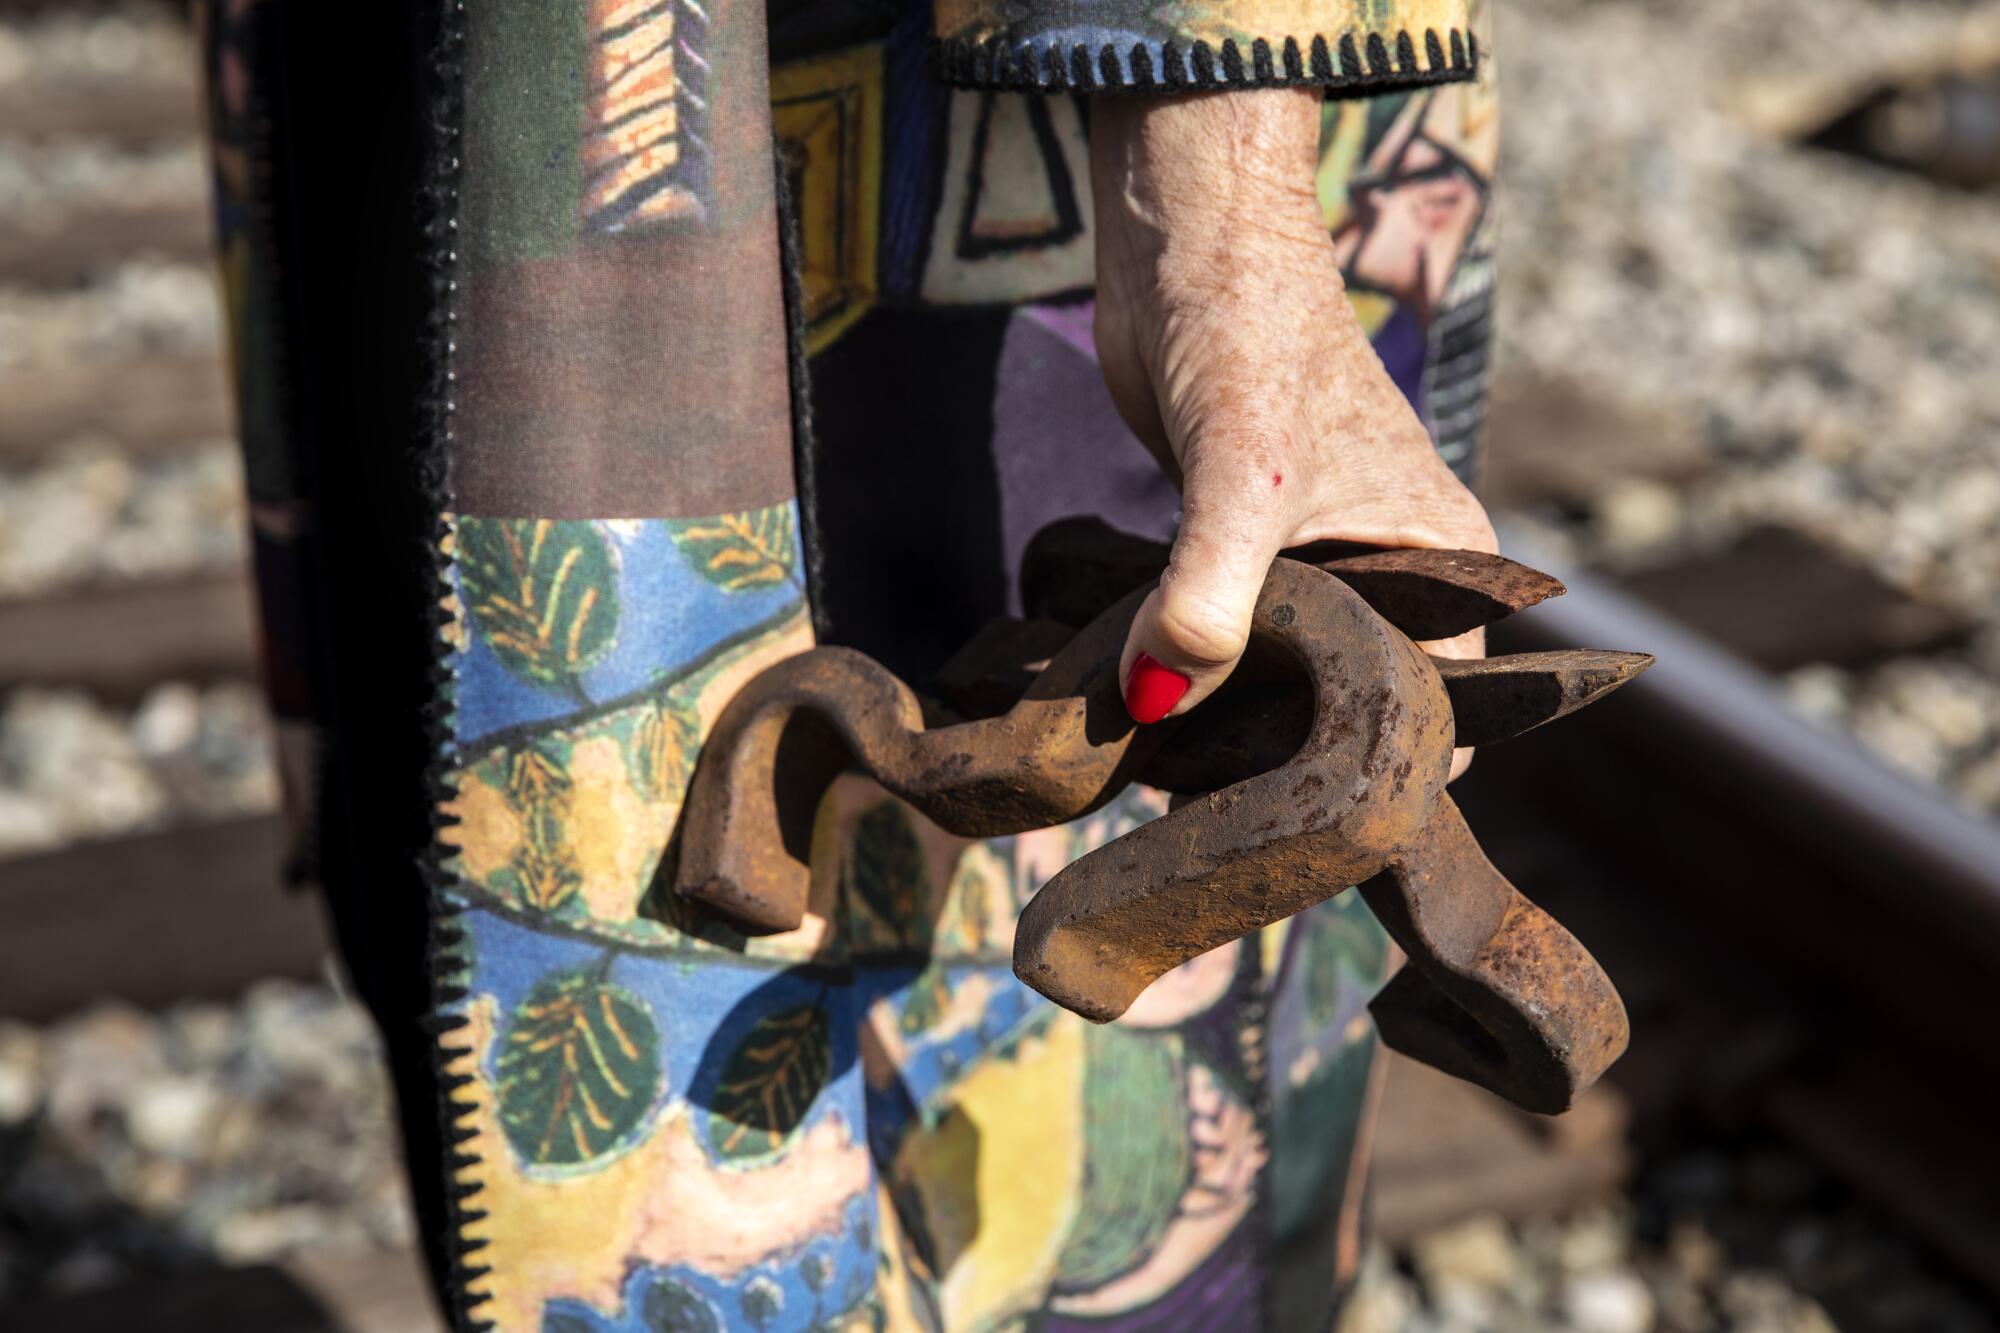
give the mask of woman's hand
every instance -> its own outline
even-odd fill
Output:
[[[1121,662],[1128,709],[1143,723],[1198,705],[1227,677],[1245,648],[1255,603],[1271,561],[1282,548],[1327,538],[1398,547],[1495,549],[1494,532],[1481,505],[1438,458],[1430,436],[1383,367],[1352,312],[1314,188],[1321,100],[1318,91],[1282,89],[1157,97],[1106,95],[1093,102],[1091,135],[1098,280],[1095,338],[1105,379],[1122,416],[1183,488],[1183,514],[1169,569],[1136,616]],[[1428,649],[1449,656],[1479,655],[1478,632]]]

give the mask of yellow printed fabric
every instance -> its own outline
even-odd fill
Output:
[[[941,76],[957,86],[1048,91],[1173,91],[1203,88],[1309,86],[1359,92],[1470,80],[1475,76],[1478,53],[1464,0],[1167,0],[934,0],[934,61]]]

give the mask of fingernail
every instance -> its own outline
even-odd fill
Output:
[[[1142,652],[1136,658],[1126,685],[1124,697],[1128,712],[1134,720],[1142,724],[1154,723],[1162,720],[1189,689],[1190,678],[1163,665],[1149,654]]]

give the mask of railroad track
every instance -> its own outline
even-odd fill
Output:
[[[1573,574],[1570,595],[1495,633],[1496,650],[1531,651],[1579,641],[1640,644],[1659,653],[1661,665],[1617,697],[1559,727],[1487,751],[1457,793],[1495,863],[1587,942],[1617,980],[1633,1013],[1633,1049],[1570,1118],[1538,1122],[1472,1089],[1400,1060],[1391,1069],[1377,1157],[1377,1223],[1391,1244],[1468,1213],[1538,1216],[1615,1193],[1650,1144],[1690,1133],[1769,1133],[1793,1145],[1963,1275],[2000,1297],[2000,1232],[1989,1175],[1978,1169],[2000,1100],[1988,999],[2000,952],[2000,831],[1884,769],[1847,740],[1792,717],[1769,679],[1611,587]],[[147,1005],[231,992],[261,975],[314,976],[324,961],[313,905],[274,886],[279,847],[274,820],[251,819],[87,845],[0,865],[0,1012],[33,1019],[62,1013],[107,990]],[[121,929],[94,928],[109,912]]]
[[[0,1016],[39,1024],[109,997],[156,1009],[189,999],[228,998],[264,977],[321,978],[331,942],[314,901],[278,887],[283,834],[273,814],[152,830],[0,861]],[[1613,1193],[1630,1168],[1624,1099],[1605,1088],[1554,1129],[1478,1091],[1400,1061],[1386,1075],[1376,1213],[1381,1234],[1399,1243],[1470,1211],[1524,1218]],[[180,577],[59,588],[40,596],[0,600],[0,691],[36,684],[81,688],[109,707],[130,706],[161,682],[251,678],[255,670],[250,577],[240,568]],[[129,458],[168,458],[233,430],[221,349],[154,349],[110,359],[0,370],[0,469],[28,470],[77,437],[110,438]],[[0,1314],[8,1329],[126,1327],[138,1309],[155,1321],[168,1311],[191,1328],[250,1319],[273,1328],[433,1329],[436,1323],[406,1256],[185,1274]],[[206,216],[179,206],[38,216],[31,224],[0,225],[0,288],[75,291],[133,256],[198,261],[208,244]],[[198,132],[191,89],[155,83],[100,96],[83,89],[0,93],[0,127],[22,139],[61,134],[138,147]]]
[[[0,374],[0,465],[28,466],[68,440],[89,435],[108,436],[134,457],[177,453],[196,443],[232,436],[235,421],[224,391],[224,367],[219,355],[163,352]]]
[[[1540,1214],[1615,1192],[1651,1141],[1699,1126],[1766,1131],[1791,1142],[1966,1276],[2000,1298],[2000,1210],[1984,1132],[2000,1115],[1991,979],[2000,967],[2000,832],[1792,715],[1767,677],[1621,591],[1515,542],[1523,559],[1571,578],[1572,593],[1494,635],[1500,652],[1589,644],[1654,651],[1661,664],[1614,700],[1482,756],[1458,796],[1496,863],[1595,950],[1626,994],[1635,1021],[1631,1053],[1569,1118],[1543,1123],[1417,1066],[1393,1066],[1377,1151],[1377,1223],[1392,1242],[1464,1213]],[[260,817],[157,831],[0,862],[0,1016],[42,1021],[109,991],[146,1005],[231,994],[258,977],[319,975],[326,942],[312,903],[278,889],[276,819]],[[31,683],[79,684],[109,702],[128,702],[160,680],[249,676],[253,669],[248,579],[238,571],[0,601],[0,689]],[[24,468],[77,434],[104,433],[133,455],[169,455],[230,430],[219,348],[0,375],[0,468]],[[1764,665],[1934,645],[1961,628],[1825,576],[1809,551],[1752,548],[1736,563],[1706,570],[1708,594],[1688,601],[1689,569],[1653,575],[1650,591]],[[1502,385],[1494,417],[1497,490],[1512,503],[1572,503],[1614,467],[1675,483],[1702,466],[1698,448],[1572,385]],[[135,250],[184,259],[200,253],[204,224],[181,208],[0,233],[0,285],[74,284]],[[71,134],[130,144],[196,132],[196,103],[185,85],[0,95],[0,125],[16,135]],[[397,1313],[367,1327],[427,1327],[407,1299]],[[1818,578],[1817,604],[1791,594],[1802,578]],[[48,1326],[87,1327],[75,1306]],[[1787,633],[1774,609],[1799,612]]]
[[[1565,570],[1571,591],[1536,616],[1496,631],[1495,650],[1528,651],[1577,642],[1642,645],[1659,656],[1657,667],[1597,710],[1482,756],[1458,797],[1497,865],[1582,937],[1617,980],[1633,1012],[1633,1047],[1609,1078],[1630,1100],[1641,1137],[1674,1122],[1757,1128],[1787,1139],[1995,1297],[2000,1297],[2000,1205],[1987,1129],[2000,1113],[2000,1031],[1990,1020],[2000,960],[2000,828],[1882,765],[1848,739],[1799,719],[1766,675],[1609,585]],[[1523,559],[1546,559],[1517,541]]]

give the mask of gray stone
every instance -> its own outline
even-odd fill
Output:
[[[41,1107],[45,1080],[43,1043],[39,1034],[31,1027],[0,1019],[0,1129],[21,1125],[37,1113]]]
[[[1947,605],[1988,628],[1969,676],[1990,686],[2000,643],[2000,245],[1992,199],[1791,143],[1890,73],[1945,66],[1996,43],[1990,6],[1864,0],[1693,0],[1677,5],[1520,0],[1506,16],[1517,33],[1501,64],[1505,218],[1497,302],[1505,381],[1562,383],[1649,415],[1699,424],[1710,459],[1669,489],[1641,479],[1572,510],[1536,511],[1587,562],[1622,571],[1724,544],[1757,526],[1790,528],[1846,553],[1897,587]],[[1929,782],[1949,785],[1978,809],[2000,806],[1987,757],[2000,752],[1990,698],[1948,678],[1917,686],[1862,681],[1848,708],[1796,681],[1813,715],[1849,724],[1890,763]],[[1608,80],[1589,71],[1645,67],[1645,79]]]
[[[1836,1333],[1835,1327],[1824,1311],[1815,1302],[1793,1290],[1782,1278],[1770,1273],[1745,1271],[1724,1278],[1718,1294],[1718,1305],[1727,1320],[1730,1333]]]
[[[1655,1300],[1644,1281],[1635,1273],[1624,1269],[1603,1268],[1570,1275],[1563,1283],[1562,1308],[1573,1327],[1583,1333],[1646,1333],[1654,1324]]]
[[[1627,1257],[1631,1238],[1630,1210],[1607,1205],[1598,1205],[1582,1211],[1565,1225],[1561,1233],[1556,1253],[1557,1264],[1570,1273],[1588,1273],[1622,1264]]]
[[[1704,1288],[1715,1283],[1725,1270],[1727,1263],[1727,1254],[1721,1245],[1707,1229],[1697,1221],[1683,1220],[1673,1225],[1668,1236],[1666,1251],[1667,1259],[1675,1273],[1691,1285]]]
[[[126,1111],[128,1131],[135,1146],[144,1151],[182,1159],[193,1157],[202,1151],[217,1112],[218,1091],[207,1083],[182,1075],[169,1075],[152,1080],[131,1094]]]
[[[1515,1244],[1504,1220],[1492,1215],[1479,1215],[1420,1236],[1412,1245],[1416,1267],[1428,1287],[1447,1285],[1472,1288],[1500,1288],[1512,1277],[1518,1261]]]

